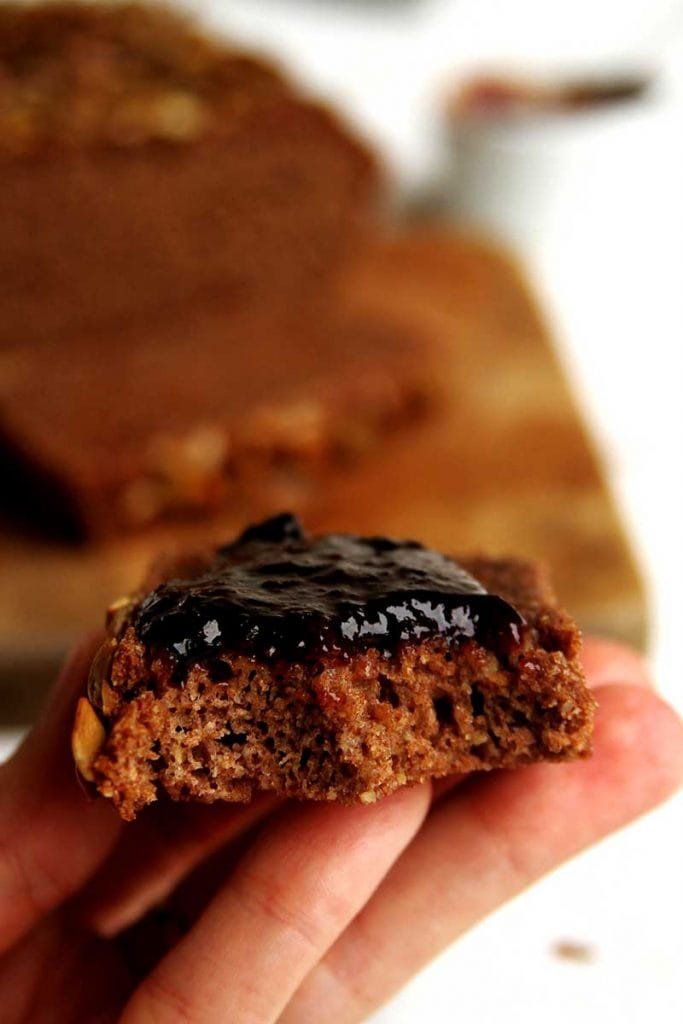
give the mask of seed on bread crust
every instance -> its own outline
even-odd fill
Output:
[[[82,777],[89,782],[95,782],[92,767],[104,743],[106,736],[104,727],[92,705],[85,697],[81,697],[78,702],[71,739],[72,754],[77,768]]]
[[[102,709],[102,687],[109,675],[114,651],[116,647],[115,639],[108,639],[98,649],[91,666],[88,677],[87,696],[90,702],[97,708]]]
[[[135,607],[136,601],[135,597],[127,594],[114,601],[108,608],[106,614],[106,628],[109,635],[115,638],[122,634],[127,623],[128,617],[131,610]]]

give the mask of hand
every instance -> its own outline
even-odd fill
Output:
[[[405,789],[373,806],[348,808],[260,799],[247,806],[184,806],[161,802],[124,827],[107,802],[85,800],[70,764],[68,736],[76,693],[82,689],[93,643],[82,646],[65,667],[46,712],[13,759],[0,769],[0,1004],[5,1024],[101,1024],[120,1020],[126,1024],[262,1024],[277,1020],[291,1024],[359,1022],[440,951],[484,916],[569,856],[652,807],[675,790],[683,774],[683,728],[673,712],[650,690],[639,657],[613,644],[593,640],[586,645],[585,664],[600,701],[593,759],[569,765],[546,765]],[[171,916],[143,915],[170,895]]]

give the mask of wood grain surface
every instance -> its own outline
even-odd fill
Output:
[[[425,231],[391,239],[375,249],[346,282],[355,302],[411,322],[444,350],[441,360],[445,398],[439,415],[394,439],[379,455],[330,482],[317,504],[307,512],[306,525],[313,530],[346,530],[416,538],[447,552],[511,553],[541,558],[550,564],[558,593],[586,630],[604,633],[643,646],[646,636],[646,607],[641,581],[594,451],[552,349],[552,343],[522,276],[508,257],[482,244],[449,234]],[[136,586],[149,560],[161,550],[215,538],[225,540],[243,525],[235,514],[208,525],[169,529],[96,547],[70,547],[3,529],[0,538],[0,720],[25,720],[66,649],[83,630],[98,626],[106,603]]]

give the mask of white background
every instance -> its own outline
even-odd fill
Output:
[[[537,247],[525,255],[556,331],[561,353],[597,439],[647,577],[656,621],[652,655],[659,687],[683,710],[679,648],[683,577],[681,447],[683,439],[680,352],[683,335],[683,106],[680,102],[683,62],[683,5],[672,0],[518,0],[374,0],[197,0],[185,5],[205,13],[236,36],[278,54],[304,81],[343,105],[380,147],[401,190],[428,182],[439,169],[438,109],[446,87],[469,68],[506,64],[539,69],[631,63],[663,69],[670,94],[670,146],[656,155],[635,152],[632,164],[614,176],[609,215],[596,224],[594,239],[574,234],[566,246]],[[426,970],[376,1020],[396,1024],[464,1020],[492,1024],[505,1020],[562,1024],[574,1021],[679,1024],[683,1016],[683,799],[679,799],[569,864],[488,920]],[[575,963],[554,958],[550,948],[558,938],[588,943],[594,954],[592,963]]]

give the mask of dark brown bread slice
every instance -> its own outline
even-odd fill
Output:
[[[337,269],[365,237],[377,214],[378,174],[371,154],[329,110],[299,95],[273,67],[200,35],[176,13],[144,5],[53,3],[36,6],[0,6],[0,264],[0,346],[11,346],[163,308],[166,304],[217,292],[236,304],[281,302],[329,287]]]
[[[331,536],[312,543],[297,533],[257,552],[253,532],[215,556],[199,556],[161,568],[148,582],[155,588],[141,606],[142,596],[119,604],[109,615],[109,637],[94,663],[88,698],[81,698],[74,733],[74,753],[81,773],[129,819],[163,792],[175,800],[247,801],[259,790],[305,799],[370,803],[403,785],[453,773],[511,767],[541,760],[568,760],[590,754],[594,700],[587,688],[579,661],[580,636],[574,622],[558,608],[543,572],[531,563],[510,559],[462,558],[459,565],[474,575],[489,594],[447,560],[413,545]],[[465,623],[464,632],[436,629],[433,619],[416,618],[414,635],[377,638],[360,630],[346,642],[329,643],[335,621],[287,614],[284,630],[266,639],[271,623],[255,613],[266,590],[284,589],[295,610],[312,598],[326,608],[328,600],[276,575],[290,570],[277,560],[278,544],[281,558],[293,558],[302,578],[330,580],[331,603],[349,586],[370,586],[371,598],[357,622],[377,623],[385,613],[420,607],[410,598],[431,588],[448,615],[450,622]],[[222,585],[244,570],[248,577],[254,565],[257,578],[271,581],[255,591],[244,606],[247,631],[238,645],[212,644],[225,624],[220,609],[197,636],[205,648],[188,655],[187,625],[194,613],[186,593],[202,579],[215,586],[217,565]],[[348,544],[368,557],[369,574],[359,583],[362,564],[346,558]],[[401,573],[401,597],[394,588],[399,576],[386,576],[387,564]],[[296,653],[299,635],[308,636],[304,654]],[[320,545],[325,549],[325,566],[316,560]],[[238,602],[246,595],[238,579],[236,594]],[[260,626],[262,646],[252,640]],[[388,593],[378,597],[386,577]]]
[[[438,348],[411,329],[384,320],[312,306],[285,316],[251,311],[240,316],[216,301],[196,309],[170,310],[152,326],[144,321],[101,334],[95,346],[89,333],[72,339],[68,346],[46,343],[0,354],[0,463],[5,483],[3,505],[13,505],[25,520],[32,508],[38,521],[67,536],[97,537],[142,527],[163,520],[203,516],[225,509],[236,510],[245,518],[262,515],[285,503],[302,510],[324,482],[430,408],[437,395]]]

